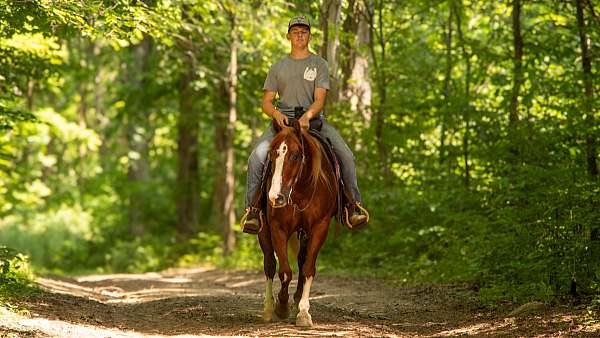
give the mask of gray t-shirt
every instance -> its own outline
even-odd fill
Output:
[[[277,92],[279,97],[279,108],[287,115],[291,115],[286,109],[302,106],[306,111],[314,101],[314,94],[315,88],[320,88],[329,89],[329,82],[327,61],[317,55],[311,53],[309,56],[303,59],[294,59],[288,55],[271,66],[264,84],[263,89],[265,90]]]

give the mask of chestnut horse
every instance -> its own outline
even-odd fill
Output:
[[[269,155],[271,169],[266,178],[268,195],[267,219],[263,228],[259,233],[259,242],[264,255],[264,270],[267,277],[264,304],[263,318],[267,321],[271,321],[273,310],[280,319],[289,317],[288,287],[292,279],[292,272],[288,260],[287,244],[293,234],[300,233],[300,249],[297,257],[299,270],[298,286],[294,296],[295,309],[299,311],[296,317],[296,326],[312,326],[312,320],[309,311],[309,298],[311,286],[315,272],[315,266],[318,253],[326,239],[331,218],[335,214],[338,189],[333,170],[319,141],[299,126],[298,122],[293,122],[293,128],[285,128],[278,132],[271,143]],[[276,304],[274,305],[272,285],[276,267],[275,255],[276,253],[279,263],[279,276],[281,287]]]

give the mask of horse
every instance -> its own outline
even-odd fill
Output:
[[[288,287],[292,279],[292,271],[289,264],[287,246],[289,240],[297,234],[301,242],[297,258],[299,270],[298,284],[294,297],[294,310],[298,312],[296,318],[296,326],[312,327],[312,320],[309,310],[309,296],[315,272],[316,259],[321,248],[327,237],[329,224],[336,211],[336,203],[339,189],[333,168],[327,158],[322,145],[306,130],[300,127],[298,122],[294,120],[291,127],[281,129],[275,136],[270,145],[269,158],[271,170],[267,174],[266,190],[268,193],[267,214],[265,224],[258,234],[260,246],[264,256],[264,271],[267,279],[264,298],[263,319],[268,322],[272,320],[274,312],[281,319],[287,318],[290,312]],[[281,287],[275,305],[272,288],[276,267],[275,254],[279,262],[279,276]]]

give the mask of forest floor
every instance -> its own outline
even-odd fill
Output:
[[[292,318],[265,323],[262,319],[262,296],[265,284],[263,274],[257,271],[227,271],[209,268],[173,269],[158,273],[83,276],[75,278],[45,277],[37,280],[44,290],[43,294],[11,304],[22,310],[19,314],[0,308],[0,337],[97,337],[188,336],[292,336],[296,337],[315,336],[399,336],[436,337],[470,335],[479,336],[600,336],[600,324],[591,324],[585,320],[585,307],[535,306],[535,311],[525,311],[517,316],[509,316],[516,307],[505,304],[492,309],[481,306],[467,287],[458,285],[408,287],[396,285],[392,282],[370,278],[343,278],[318,275],[313,284],[310,303],[314,326],[309,329],[296,328]],[[273,289],[279,290],[278,281]]]

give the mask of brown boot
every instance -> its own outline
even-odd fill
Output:
[[[368,223],[369,219],[369,215],[368,211],[357,202],[349,205],[345,209],[345,218],[346,218],[345,222],[347,227],[351,230],[357,230],[365,227]]]
[[[259,208],[250,207],[245,210],[245,213],[241,220],[241,224],[243,228],[243,232],[250,234],[258,234],[262,228],[261,212]]]

